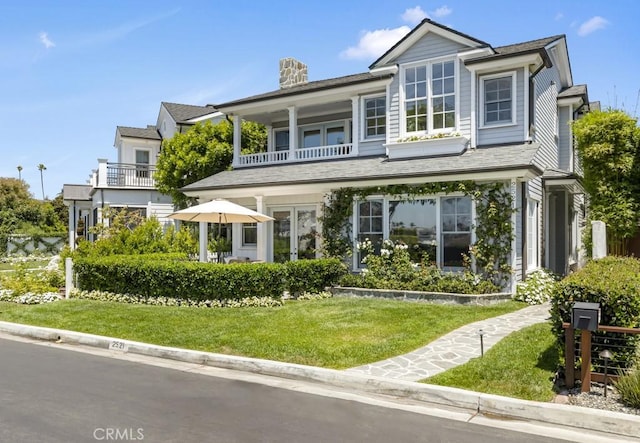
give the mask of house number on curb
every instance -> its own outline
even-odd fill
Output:
[[[109,350],[112,350],[126,352],[128,351],[128,346],[129,345],[124,342],[120,341],[113,340],[115,341],[111,341],[109,346]]]

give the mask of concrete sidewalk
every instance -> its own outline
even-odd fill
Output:
[[[462,364],[481,355],[481,351],[479,331],[483,331],[483,343],[485,352],[503,338],[513,332],[534,324],[546,321],[549,317],[549,304],[530,306],[511,313],[466,325],[445,335],[423,347],[410,353],[373,363],[349,369],[348,372],[371,376],[410,381],[417,381],[437,374],[451,368]]]

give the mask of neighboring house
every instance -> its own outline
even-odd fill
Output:
[[[69,207],[69,222],[70,244],[74,245],[77,238],[78,224],[82,220],[84,238],[89,238],[88,228],[103,222],[102,211],[106,206],[117,209],[126,208],[148,218],[155,215],[161,223],[174,222],[166,217],[175,210],[170,197],[159,192],[154,178],[156,161],[160,153],[163,140],[172,138],[175,133],[184,132],[191,126],[199,122],[209,120],[215,123],[223,119],[224,115],[211,106],[197,106],[162,102],[160,108],[156,125],[149,125],[145,128],[137,128],[117,126],[114,145],[117,150],[117,162],[110,162],[106,159],[98,159],[98,168],[92,172],[88,185],[64,185],[63,192],[64,201]]]
[[[340,188],[380,187],[381,192],[353,202],[351,229],[354,268],[360,267],[357,242],[368,238],[375,242],[388,238],[413,242],[430,253],[430,258],[445,269],[462,267],[462,256],[477,239],[474,224],[476,208],[471,197],[453,192],[414,196],[414,201],[386,193],[392,185],[447,183],[469,180],[479,183],[498,183],[511,193],[512,200],[510,264],[514,270],[512,284],[530,272],[544,266],[564,275],[578,260],[584,200],[579,181],[580,173],[569,123],[589,108],[586,86],[573,83],[565,35],[494,48],[490,44],[426,19],[371,65],[368,72],[325,80],[307,82],[307,67],[293,58],[280,61],[280,90],[215,105],[217,109],[233,118],[235,130],[233,168],[184,187],[183,192],[204,202],[216,198],[226,198],[275,217],[274,223],[233,226],[233,254],[271,262],[319,257],[322,249],[321,224],[324,201]],[[244,119],[265,124],[269,132],[267,152],[241,155],[240,122]]]

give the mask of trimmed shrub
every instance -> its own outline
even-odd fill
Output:
[[[560,347],[564,347],[564,331],[562,327],[562,322],[570,322],[572,309],[575,302],[584,302],[599,303],[601,313],[600,324],[604,325],[634,328],[640,327],[640,260],[628,257],[606,257],[601,259],[588,262],[586,266],[559,282],[551,300],[551,315],[553,327]],[[605,344],[600,350],[604,349],[609,341],[623,342],[621,348],[614,351],[614,359],[623,368],[630,364],[636,347],[640,340],[640,336],[636,335],[596,332],[595,336],[602,336],[597,341]],[[594,348],[595,355],[600,351]]]
[[[281,298],[285,285],[285,270],[283,265],[266,263],[254,264],[214,264],[155,258],[149,259],[144,256],[115,256],[78,259],[74,266],[77,273],[78,285],[82,290],[97,290],[123,294],[128,293],[138,294],[143,297],[155,297],[188,298],[193,300],[236,299],[257,296]]]
[[[326,287],[335,285],[347,272],[347,267],[342,261],[336,258],[322,259],[292,261],[285,263],[287,283],[287,288],[291,296],[296,297],[305,292],[318,293],[324,291]]]

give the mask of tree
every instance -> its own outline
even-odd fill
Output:
[[[21,172],[23,169],[23,168],[20,164],[19,166],[18,164],[17,169],[19,173],[19,180],[21,180]]]
[[[170,139],[163,141],[162,151],[158,159],[155,177],[158,190],[171,196],[176,207],[185,207],[189,199],[179,190],[185,186],[229,168],[233,157],[233,125],[228,121],[224,120],[214,125],[210,122],[196,124],[184,133],[177,133]],[[242,139],[243,153],[257,152],[266,146],[266,130],[264,126],[251,122],[242,122]]]
[[[39,171],[40,171],[41,183],[42,192],[42,196],[43,202],[45,199],[44,187],[43,180],[43,171],[47,169],[45,165],[41,163],[37,166]]]
[[[607,226],[608,248],[610,253],[620,255],[626,252],[628,242],[637,232],[640,213],[640,129],[637,125],[637,121],[621,110],[593,111],[573,123],[573,131],[575,135],[578,155],[583,167],[584,174],[584,187],[589,197],[590,209],[589,219],[603,221]]]

